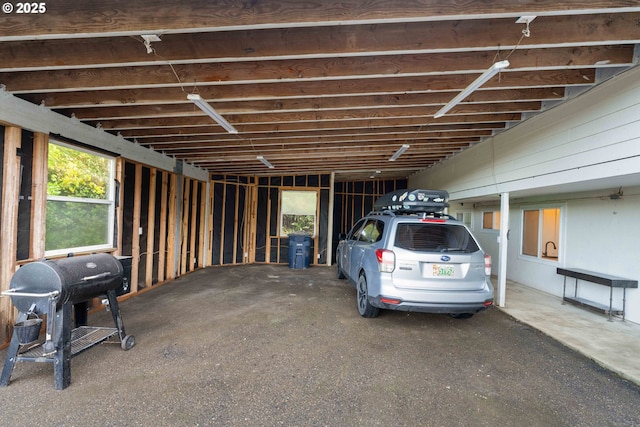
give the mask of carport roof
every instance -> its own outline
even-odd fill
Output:
[[[337,180],[404,178],[450,157],[519,122],[635,64],[640,36],[640,1],[606,1],[549,0],[452,2],[448,0],[327,1],[307,2],[276,0],[253,2],[217,1],[116,0],[111,2],[58,0],[28,14],[5,10],[0,27],[0,83],[10,93],[126,139],[217,174],[281,175],[336,172]],[[439,119],[433,115],[495,62],[509,58],[510,65]],[[186,98],[189,93],[198,93],[239,131],[237,135],[226,132]],[[389,159],[404,143],[410,147],[395,162]],[[257,157],[261,155],[275,167],[267,168]],[[157,35],[159,41],[144,42],[147,35]],[[515,21],[528,15],[530,24]]]

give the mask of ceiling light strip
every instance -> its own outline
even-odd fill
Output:
[[[492,78],[492,77],[503,69],[509,66],[509,61],[505,60],[504,61],[496,62],[488,69],[454,98],[434,115],[435,119],[441,117],[460,102]]]
[[[261,155],[257,155],[256,158],[266,166],[271,169],[275,168],[274,167],[270,162]]]
[[[409,144],[404,144],[387,160],[392,161],[394,161],[398,159],[410,146]]]
[[[237,135],[238,131],[218,113],[217,113],[213,107],[212,107],[197,94],[188,94],[187,99],[192,102],[213,119],[228,132]]]

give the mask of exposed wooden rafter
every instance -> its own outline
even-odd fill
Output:
[[[260,2],[204,1],[169,2],[165,0],[113,1],[106,6],[102,2],[57,0],[42,15],[12,15],[0,23],[0,82],[10,93],[171,156],[218,174],[293,174],[337,172],[337,179],[365,179],[378,169],[377,178],[403,178],[451,156],[598,83],[601,75],[610,76],[636,65],[640,31],[640,4],[621,0],[607,1],[549,0],[473,2],[453,2],[446,0],[405,0],[338,2],[325,0],[314,3],[274,0]],[[509,57],[510,66],[442,117],[437,119],[432,116],[494,62]],[[229,135],[185,97],[196,91],[240,131],[238,135]],[[515,19],[524,14],[538,16],[530,25],[529,38]],[[400,144],[412,145],[395,163],[387,160]],[[145,47],[141,34],[158,34],[162,40]],[[276,168],[267,170],[255,157],[264,155]]]

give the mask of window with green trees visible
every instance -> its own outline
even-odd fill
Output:
[[[315,236],[316,228],[317,192],[313,191],[282,190],[281,197],[280,236],[286,236],[291,233],[302,232]]]
[[[47,255],[52,255],[109,248],[113,246],[114,209],[115,203],[114,178],[115,162],[113,158],[58,143],[49,143],[47,195],[46,230],[45,250]]]

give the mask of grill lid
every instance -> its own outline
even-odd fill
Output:
[[[58,304],[81,302],[105,294],[108,290],[115,289],[122,283],[123,268],[120,262],[110,254],[102,253],[90,255],[32,262],[21,267],[13,276],[10,283],[10,289],[16,292],[42,294],[58,291]],[[12,296],[12,303],[22,312],[27,312],[33,303],[36,303],[36,311],[40,313],[47,313],[47,297],[36,298],[28,296]]]

